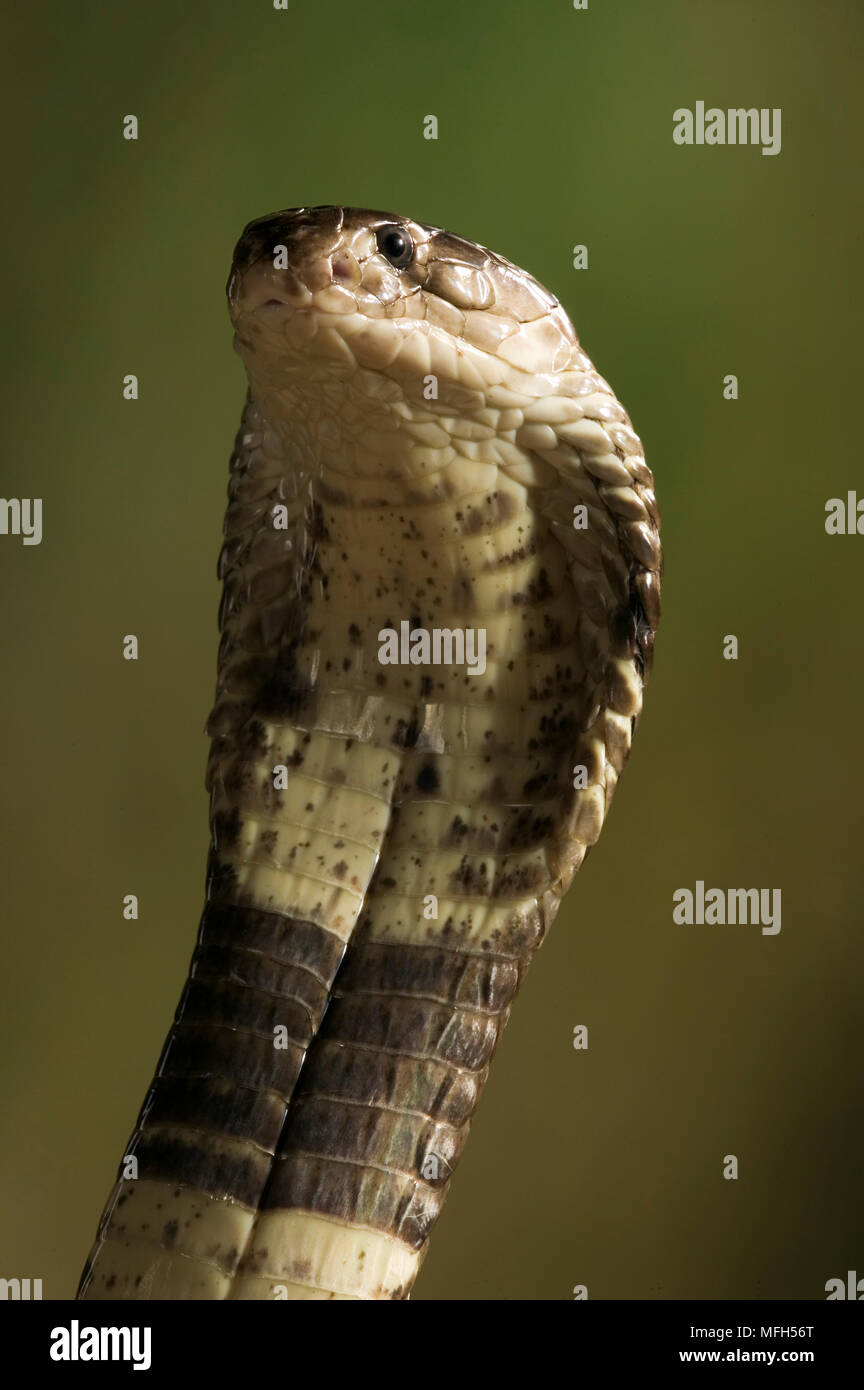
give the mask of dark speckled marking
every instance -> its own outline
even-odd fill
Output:
[[[523,786],[523,793],[527,796],[533,796],[537,795],[545,789],[549,785],[551,778],[549,773],[537,774],[526,780]]]
[[[395,747],[402,749],[411,749],[416,746],[419,736],[421,725],[419,719],[415,716],[409,721],[399,718],[396,723],[392,737],[392,741]]]
[[[448,829],[442,842],[443,847],[450,848],[461,844],[469,833],[469,828],[466,822],[462,818],[458,813],[453,819]]]
[[[554,592],[550,584],[548,575],[545,569],[541,568],[538,573],[529,583],[523,591],[513,594],[511,601],[514,606],[526,605],[535,606],[550,599]]]
[[[290,720],[303,713],[309,714],[314,698],[314,694],[305,679],[300,675],[296,657],[296,646],[293,642],[280,651],[277,656],[259,670],[257,690],[254,697],[254,707],[264,718],[276,720]]]
[[[440,778],[433,762],[425,762],[417,774],[416,784],[419,791],[430,794],[434,793],[439,789],[440,783]]]
[[[240,731],[238,742],[243,752],[259,756],[265,755],[268,748],[268,739],[266,729],[260,719],[253,717],[248,720]]]
[[[516,500],[508,493],[493,492],[485,497],[479,505],[467,507],[464,512],[456,511],[455,518],[462,534],[471,535],[476,534],[482,530],[500,526],[514,517],[517,511]]]
[[[214,844],[224,848],[235,848],[239,843],[242,824],[239,809],[235,806],[228,812],[217,812],[213,818],[213,826]]]
[[[523,850],[545,842],[553,835],[556,820],[551,814],[538,812],[533,808],[521,808],[506,818],[500,837],[494,848],[499,852]]]
[[[266,857],[273,857],[275,852],[278,841],[278,830],[272,828],[261,831],[258,837],[258,847],[261,853]]]

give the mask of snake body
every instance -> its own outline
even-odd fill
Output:
[[[208,724],[212,838],[205,907],[187,984],[81,1280],[81,1299],[407,1299],[442,1204],[516,989],[588,848],[596,841],[632,741],[659,616],[661,556],[652,476],[624,409],[586,356],[561,305],[526,272],[482,247],[433,226],[364,209],[324,207],[283,211],[249,224],[237,245],[227,295],[250,388],[232,458],[220,576],[224,579],[217,699]],[[382,662],[382,633],[484,631],[486,664]]]

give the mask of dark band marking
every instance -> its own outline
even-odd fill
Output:
[[[458,1127],[469,1118],[475,1107],[486,1074],[458,1071],[439,1061],[397,1057],[388,1054],[352,1050],[348,1059],[343,1043],[318,1037],[307,1058],[296,1095],[314,1094],[337,1097],[363,1105],[367,1104],[420,1113]]]
[[[278,1140],[286,1108],[284,1100],[273,1093],[257,1091],[221,1077],[162,1077],[157,1078],[145,1105],[146,1125],[173,1125],[217,1132],[233,1138],[250,1140],[259,1147],[274,1152]]]
[[[379,1169],[305,1156],[277,1163],[265,1200],[266,1209],[297,1209],[337,1219],[346,1223],[359,1223],[394,1235],[416,1250],[423,1245],[442,1207],[447,1191],[446,1184],[439,1188],[400,1175],[383,1172]],[[246,1263],[248,1271],[254,1273],[256,1261],[254,1257]],[[262,1251],[257,1263],[267,1263]]]
[[[138,1178],[188,1186],[215,1198],[231,1198],[251,1207],[257,1207],[264,1190],[271,1167],[270,1156],[248,1144],[228,1143],[222,1148],[214,1136],[180,1129],[150,1129],[145,1127],[131,1149],[138,1160]]]
[[[515,961],[437,950],[433,947],[423,949],[361,940],[354,943],[337,978],[335,993],[413,995],[491,1013],[498,1013],[511,1002],[519,983],[519,968]]]

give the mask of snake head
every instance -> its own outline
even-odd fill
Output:
[[[236,248],[227,290],[237,349],[245,362],[251,391],[291,456],[322,460],[338,472],[399,480],[438,472],[458,459],[463,467],[493,462],[539,503],[566,550],[582,552],[597,540],[622,583],[639,586],[639,641],[643,670],[649,665],[648,636],[659,618],[659,517],[650,473],[627,414],[582,348],[564,308],[538,281],[507,259],[441,228],[370,209],[324,206],[284,210],[247,224]],[[588,532],[576,531],[578,507],[589,507],[593,520]],[[628,608],[624,646],[637,642]]]
[[[365,382],[368,392],[381,394],[382,375],[398,386],[391,397],[417,403],[430,400],[429,377],[435,378],[435,398],[449,409],[482,410],[496,385],[521,390],[531,380],[530,395],[568,393],[560,375],[581,364],[575,330],[557,300],[531,276],[495,253],[442,229],[385,212],[326,206],[284,210],[249,223],[237,244],[227,290],[237,347],[257,388],[275,390],[314,380],[317,389],[361,386],[356,372],[377,374],[378,383]]]

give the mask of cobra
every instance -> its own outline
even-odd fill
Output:
[[[237,350],[248,372],[248,394],[233,454],[222,557],[221,639],[208,771],[212,829],[206,901],[188,980],[83,1276],[78,1297],[102,1299],[406,1299],[410,1294],[518,986],[574,875],[599,834],[638,721],[659,613],[661,554],[653,480],[625,411],[583,351],[562,305],[524,270],[473,242],[417,221],[362,209],[319,206],[279,212],[248,224],[237,246],[227,291]],[[484,630],[485,666],[380,661],[380,633]]]

